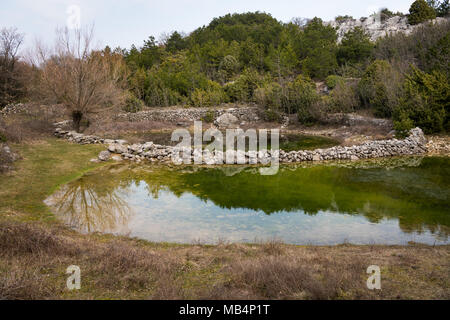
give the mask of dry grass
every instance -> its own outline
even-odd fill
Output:
[[[119,298],[123,297],[134,298],[151,297],[155,295],[167,295],[164,291],[157,290],[161,287],[167,290],[167,286],[157,285],[173,275],[177,268],[176,260],[167,255],[143,249],[126,240],[117,239],[103,243],[88,237],[77,236],[57,227],[51,229],[33,224],[26,223],[2,222],[0,226],[0,299],[14,299],[79,298]],[[65,288],[65,268],[72,264],[79,265],[82,271],[83,288],[74,297]],[[175,290],[171,290],[171,295],[175,295]]]
[[[93,299],[202,299],[450,299],[449,274],[449,246],[434,247],[426,246],[364,246],[304,247],[276,243],[248,245],[240,244],[222,244],[214,246],[157,244],[132,239],[95,235],[80,235],[57,224],[50,226],[37,223],[25,223],[2,220],[0,224],[0,299]],[[372,291],[366,288],[366,268],[372,264],[378,264],[382,270],[382,290]],[[66,279],[65,268],[74,264],[81,267],[81,290],[68,291],[65,287]]]
[[[169,141],[171,133],[174,129],[178,128],[175,124],[156,121],[146,121],[132,122],[124,120],[114,120],[111,118],[104,118],[102,119],[97,119],[91,123],[91,125],[83,132],[86,134],[91,134],[112,139],[125,139],[131,143],[139,143],[147,141],[152,141],[152,133],[164,132],[169,135]],[[167,138],[163,141],[155,141],[155,143],[167,143]]]
[[[52,135],[54,129],[52,125],[52,119],[42,116],[21,113],[19,114],[8,115],[5,119],[0,117],[0,139],[12,143],[18,143],[34,141],[46,138]]]

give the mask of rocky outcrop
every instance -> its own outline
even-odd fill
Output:
[[[360,27],[368,33],[372,41],[375,41],[379,38],[391,34],[399,33],[410,34],[417,28],[417,25],[410,25],[406,16],[395,16],[383,21],[381,20],[379,15],[373,15],[367,18],[353,19],[352,18],[346,19],[341,19],[337,21],[333,21],[325,23],[337,29],[338,38],[338,42],[340,42],[346,33],[356,27]],[[433,22],[441,23],[449,18],[436,18]]]
[[[144,121],[148,120],[153,121],[169,122],[173,123],[186,122],[190,122],[204,119],[212,116],[215,120],[224,114],[230,114],[237,118],[239,122],[254,122],[258,121],[262,118],[261,109],[257,107],[236,107],[234,108],[181,108],[173,109],[169,108],[161,109],[161,108],[133,113],[126,113],[117,115],[117,119],[124,119],[133,122]]]
[[[142,144],[127,145],[125,141],[95,138],[56,128],[55,133],[58,137],[65,138],[71,141],[79,143],[109,143],[107,154],[102,152],[99,159],[103,161],[109,159],[110,153],[121,156],[122,159],[135,161],[139,162],[144,160],[155,161],[172,161],[172,154],[178,161],[192,162],[197,156],[203,156],[203,163],[208,165],[223,164],[225,159],[229,157],[235,159],[235,163],[241,164],[246,163],[255,164],[259,163],[266,164],[278,157],[280,162],[291,163],[307,161],[342,160],[354,160],[387,157],[406,155],[414,155],[426,153],[427,151],[426,145],[427,141],[421,129],[417,128],[411,130],[408,137],[401,140],[397,139],[369,141],[359,145],[349,146],[337,146],[325,149],[291,151],[287,152],[280,150],[265,150],[255,151],[229,150],[225,152],[217,151],[212,152],[208,150],[199,151],[199,150],[160,145],[149,142]]]

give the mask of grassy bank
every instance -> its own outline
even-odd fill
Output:
[[[0,298],[15,299],[62,298],[135,299],[139,298],[170,299],[179,298],[252,299],[256,298],[291,299],[450,299],[450,246],[435,247],[418,245],[402,246],[357,246],[351,245],[329,246],[296,246],[277,243],[251,244],[219,244],[214,246],[155,243],[108,235],[82,235],[63,226],[56,220],[42,201],[59,186],[101,165],[89,162],[104,146],[81,146],[51,139],[37,143],[12,146],[24,158],[16,163],[16,171],[0,177]],[[381,266],[382,290],[371,291],[366,288],[366,268],[372,264]],[[66,289],[66,268],[70,265],[78,265],[81,269],[81,290],[70,291]]]

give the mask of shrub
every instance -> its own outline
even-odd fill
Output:
[[[337,85],[339,83],[343,81],[343,78],[339,76],[335,75],[330,75],[325,79],[325,83],[328,88],[330,89],[334,89]]]
[[[357,91],[357,82],[353,81],[346,81],[342,80],[338,81],[335,87],[331,92],[329,96],[329,103],[331,108],[333,112],[352,112],[359,108],[359,101]]]
[[[266,109],[266,118],[271,121],[279,120],[281,116],[279,112],[284,112],[290,114],[298,113],[300,121],[303,123],[309,123],[313,122],[312,109],[319,100],[319,96],[316,90],[314,82],[308,77],[300,75],[293,81],[282,85],[275,82],[268,83],[261,87],[257,88],[254,92],[255,101],[261,106]]]
[[[250,102],[254,100],[254,92],[258,87],[262,85],[263,81],[262,76],[260,76],[256,70],[252,69],[245,69],[239,77],[234,81],[225,85],[225,91],[228,96],[232,102],[239,101],[246,102]]]
[[[417,0],[412,3],[412,4],[409,10],[408,22],[412,25],[414,25],[436,18],[436,13],[434,9],[424,0]]]
[[[450,36],[450,21],[443,21],[439,23],[425,24],[416,27],[410,35],[399,33],[378,39],[373,54],[376,59],[392,61],[399,65],[403,70],[408,69],[410,64],[413,64],[425,72],[430,72],[436,69],[450,73],[450,67],[448,63],[449,58]]]
[[[278,111],[283,109],[283,100],[286,100],[287,98],[283,93],[283,87],[279,83],[271,82],[266,84],[262,87],[257,88],[254,92],[254,99],[257,104],[261,106],[266,108],[270,108]]]
[[[299,49],[302,53],[300,57],[303,73],[318,79],[324,79],[335,71],[337,66],[336,52],[337,48],[337,35],[336,30],[332,27],[324,24],[320,18],[313,18],[304,29],[300,37]]]
[[[401,112],[398,117],[398,118],[394,123],[394,128],[396,132],[396,136],[401,137],[406,137],[410,129],[414,128],[414,122],[410,119],[408,117],[407,113]]]
[[[128,112],[135,113],[142,110],[144,105],[143,101],[136,97],[132,94],[129,94],[126,99],[125,102],[125,103],[122,108],[124,110],[122,111]]]
[[[350,20],[354,20],[354,18],[353,17],[349,15],[345,15],[345,16],[340,15],[336,17],[335,16],[335,21],[338,22],[344,22]]]
[[[201,107],[218,105],[224,102],[226,102],[227,98],[225,93],[222,87],[216,82],[209,80],[207,89],[202,89],[196,88],[191,94],[191,101],[193,106],[197,107]]]
[[[233,56],[232,55],[228,55],[224,57],[219,66],[219,70],[223,75],[225,79],[228,79],[234,76],[235,74],[239,69],[239,63],[237,59]]]
[[[370,40],[369,36],[361,27],[357,27],[352,30],[348,31],[344,36],[340,45],[337,52],[337,58],[340,65],[346,62],[355,63],[366,60],[371,54],[373,48],[373,44]]]
[[[362,105],[367,108],[373,108],[375,115],[382,117],[391,117],[393,109],[397,103],[400,92],[402,77],[400,73],[392,67],[388,61],[382,60],[375,60],[366,70],[366,71],[358,85],[358,91]]]
[[[449,0],[440,0],[442,1],[436,0],[427,0],[427,2],[435,11],[437,16],[440,17],[446,17],[449,13]]]
[[[293,112],[297,112],[299,122],[305,124],[310,124],[314,123],[317,119],[314,108],[317,104],[320,98],[316,90],[315,84],[307,77],[300,75],[295,81],[289,84],[288,89],[288,94],[289,110],[292,110]]]
[[[282,119],[282,113],[279,112],[279,111],[272,108],[269,108],[265,110],[264,115],[266,121],[273,122],[280,122]]]
[[[450,87],[447,76],[443,73],[438,71],[434,71],[430,74],[423,72],[418,69],[413,67],[412,72],[406,78],[404,82],[404,92],[394,113],[394,124],[401,132],[414,126],[418,126],[423,129],[425,133],[432,133],[446,131],[450,130],[449,123],[450,101]]]
[[[203,116],[201,120],[208,123],[212,123],[213,122],[215,118],[215,114],[214,110],[211,110],[211,109],[206,112],[205,116]]]

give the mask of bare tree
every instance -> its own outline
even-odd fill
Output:
[[[33,63],[39,67],[39,90],[43,98],[52,99],[63,104],[72,118],[75,130],[79,132],[82,119],[92,114],[106,111],[122,103],[124,96],[122,88],[126,70],[122,55],[111,50],[97,51],[92,48],[93,36],[93,28],[82,30],[69,31],[69,29],[57,30],[57,40],[54,48],[50,50],[37,43],[36,50],[38,60]]]
[[[16,66],[19,59],[18,54],[19,49],[22,44],[24,39],[24,35],[18,32],[16,28],[2,28],[0,31],[0,107],[12,102],[16,97],[20,95],[22,89],[16,73]]]

